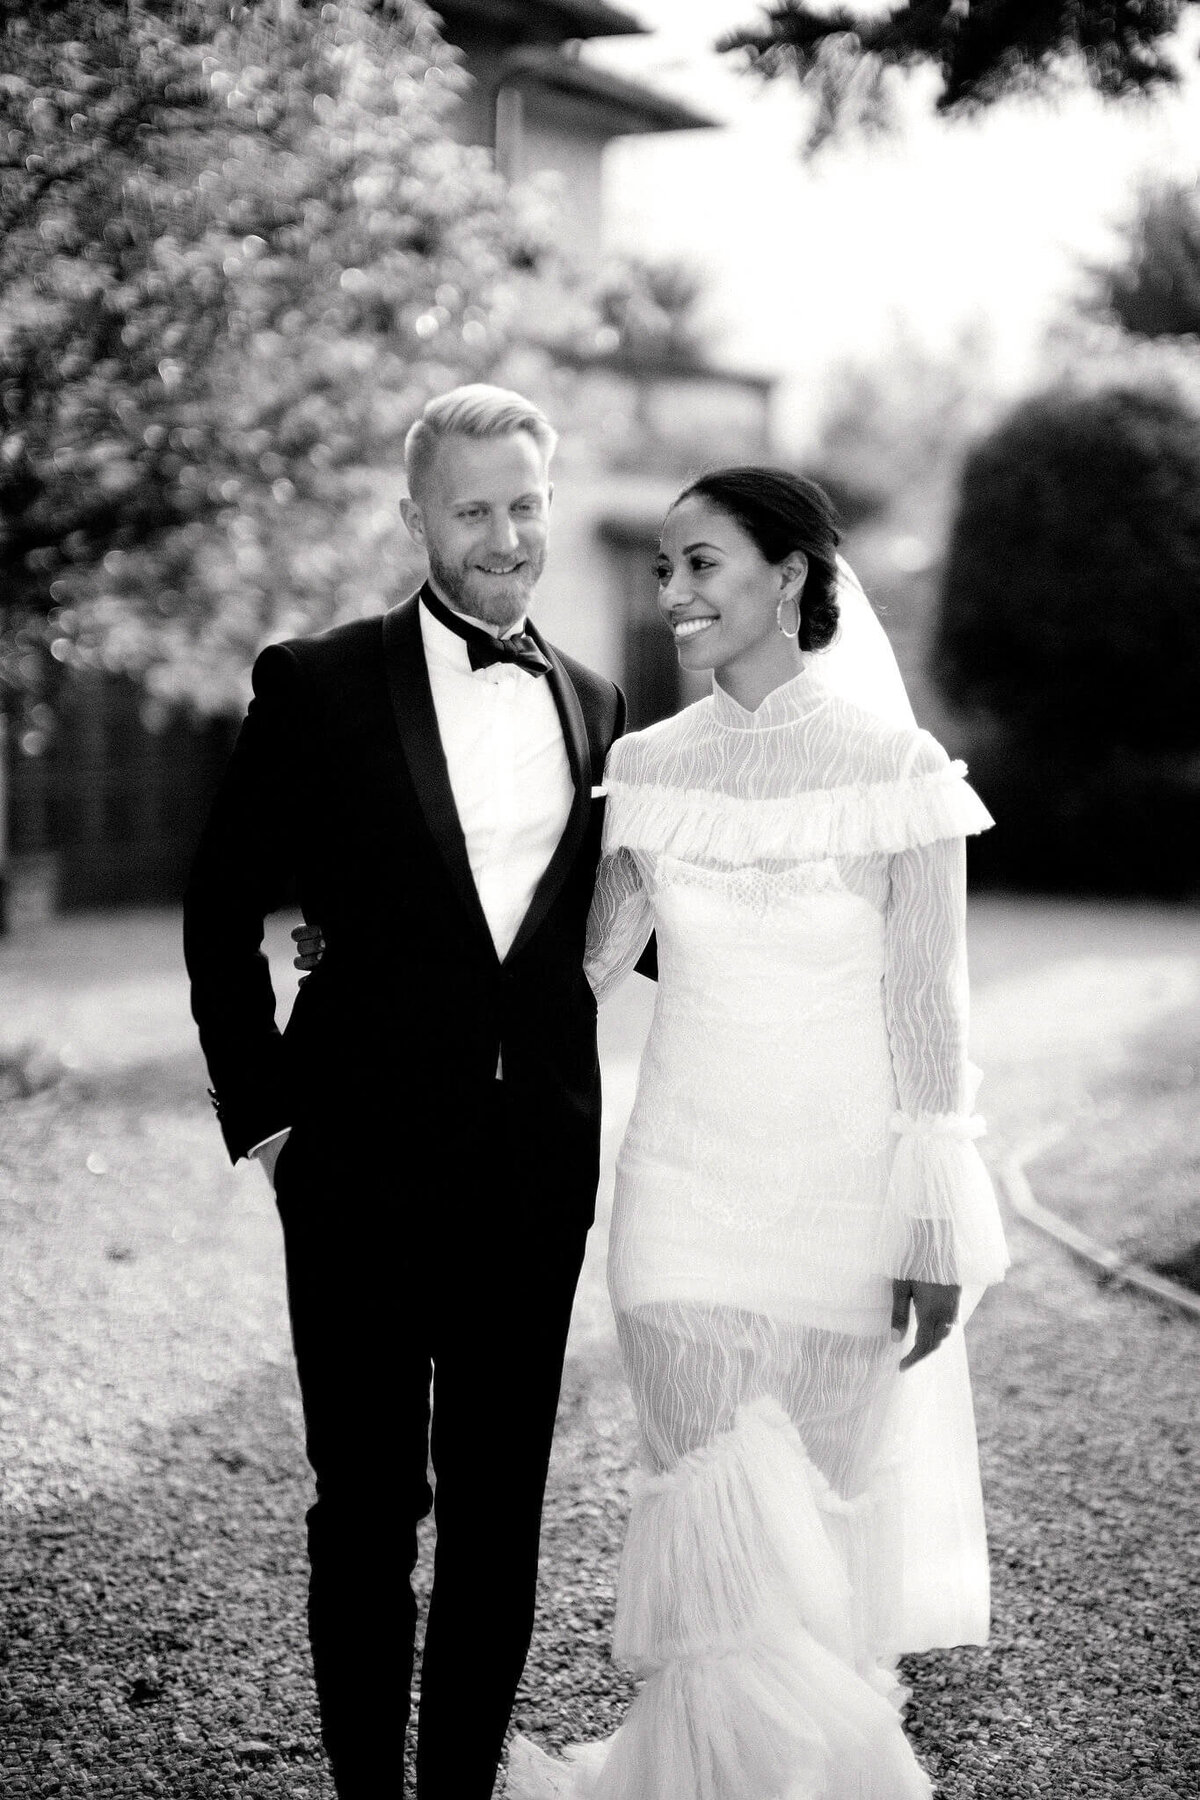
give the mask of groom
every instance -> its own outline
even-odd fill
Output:
[[[273,1179],[283,1232],[292,1327],[317,1499],[309,1514],[310,1632],[322,1726],[340,1800],[390,1800],[401,1793],[416,1614],[411,1585],[418,1521],[435,1507],[437,1552],[422,1671],[416,1783],[421,1800],[487,1800],[532,1632],[540,1516],[571,1304],[596,1197],[600,1098],[593,1000],[582,969],[585,926],[600,847],[602,769],[626,712],[619,689],[545,643],[526,615],[546,555],[553,431],[538,408],[508,391],[474,384],[431,401],[407,438],[405,524],[428,556],[429,581],[389,613],[267,648],[254,664],[254,697],[201,843],[185,903],[185,947],[196,1019],[230,1156],[257,1154]],[[264,916],[294,893],[327,947],[281,1036],[262,941]]]

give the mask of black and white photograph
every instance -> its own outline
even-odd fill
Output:
[[[1200,1800],[1200,0],[0,0],[0,1800]]]

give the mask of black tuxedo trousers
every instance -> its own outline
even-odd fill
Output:
[[[436,723],[414,598],[386,615],[264,651],[254,669],[255,696],[202,840],[185,903],[185,951],[220,1124],[235,1159],[280,1128],[291,1128],[275,1172],[293,1330],[317,1500],[310,1515],[312,1647],[323,1728],[341,1800],[399,1795],[413,1658],[415,1529],[436,1491],[437,1557],[423,1663],[417,1749],[420,1800],[487,1800],[531,1630],[541,1504],[571,1301],[596,1194],[600,1100],[593,1000],[582,969],[586,921],[600,848],[602,802],[592,796],[625,710],[615,687],[543,643],[575,789],[569,820],[507,957],[497,958],[473,881]],[[324,933],[327,948],[281,1036],[262,947],[263,917],[293,894]]]
[[[551,1233],[528,1208],[520,1174],[522,1157],[499,1082],[463,1099],[472,1123],[451,1175],[435,1152],[386,1159],[308,1154],[302,1136],[284,1148],[278,1172],[277,1203],[283,1225],[290,1310],[317,1499],[309,1514],[310,1632],[325,1741],[341,1800],[374,1800],[399,1793],[418,1613],[411,1587],[419,1522],[435,1504],[436,1572],[424,1640],[417,1750],[418,1791],[423,1800],[487,1800],[533,1627],[540,1516],[570,1312],[587,1230],[577,1221]],[[345,1213],[362,1209],[362,1229],[346,1232]]]

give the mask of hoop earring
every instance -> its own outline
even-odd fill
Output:
[[[777,622],[778,628],[782,635],[792,640],[797,640],[800,633],[802,620],[800,600],[793,594],[786,594],[781,597],[777,607]],[[795,627],[791,631],[786,628],[783,621],[783,609],[789,602],[795,609]]]

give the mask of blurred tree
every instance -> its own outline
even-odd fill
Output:
[[[690,264],[680,259],[631,256],[618,259],[603,268],[590,293],[601,318],[599,343],[624,353],[631,361],[685,368],[697,367],[705,361],[705,337],[697,314],[705,289],[704,278]]]
[[[1200,415],[1172,390],[1113,389],[1089,394],[1063,390],[1026,401],[968,456],[948,552],[934,653],[934,675],[950,702],[969,716],[976,771],[997,811],[1020,823],[980,851],[980,865],[1018,881],[1125,891],[1191,892],[1200,880],[1200,445]]]
[[[538,245],[484,152],[451,142],[443,123],[463,84],[458,65],[417,0],[341,0],[306,9],[293,0],[46,0],[0,11],[0,571],[6,617],[0,664],[9,684],[31,683],[46,639],[59,661],[130,670],[165,702],[184,699],[204,713],[239,706],[248,665],[261,642],[385,603],[409,555],[391,495],[402,431],[432,389],[488,373],[504,349]]]
[[[897,316],[888,335],[867,351],[830,368],[824,381],[829,400],[823,413],[815,454],[824,475],[844,493],[857,494],[868,511],[878,511],[918,489],[950,486],[966,447],[994,410],[991,346],[985,324],[978,321],[944,337],[934,348],[905,319]]]
[[[766,8],[766,21],[726,34],[717,48],[747,54],[750,68],[766,78],[790,74],[818,99],[818,111],[810,142],[812,148],[844,126],[877,129],[889,120],[888,73],[929,67],[941,77],[938,110],[958,113],[991,103],[1011,91],[1043,87],[1061,78],[1064,65],[1074,63],[1097,91],[1110,98],[1146,92],[1174,83],[1179,77],[1166,44],[1192,0],[1104,0],[1096,5],[1073,0],[912,0],[886,11],[845,7],[812,8],[795,0],[779,0]]]
[[[1099,298],[1103,307],[1128,332],[1147,339],[1200,335],[1200,183],[1168,182],[1144,189],[1125,239],[1124,252],[1117,265],[1101,274]]]

